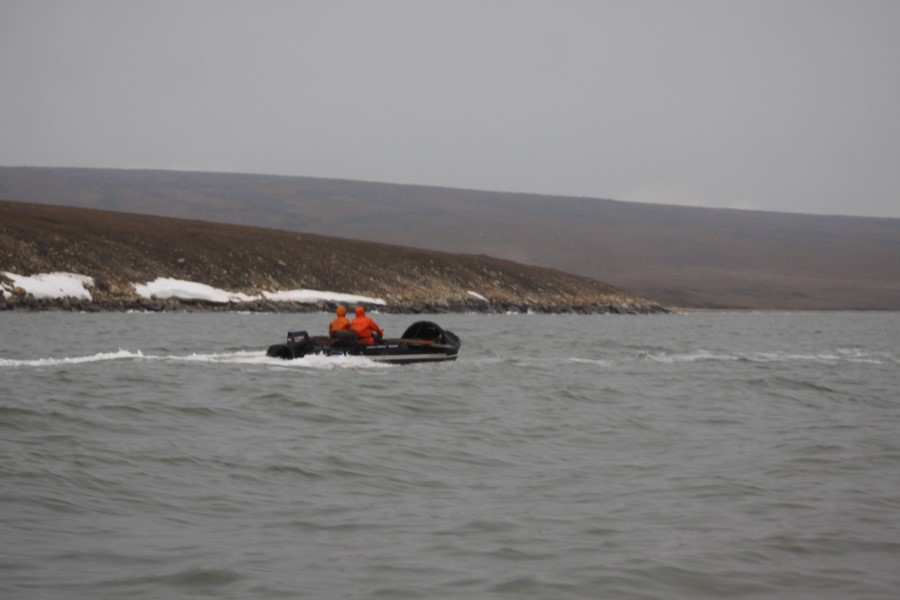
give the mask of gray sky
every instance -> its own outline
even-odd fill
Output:
[[[0,165],[183,169],[298,175],[508,191],[587,196],[634,201],[816,213],[900,217],[900,0],[442,0],[277,1],[271,0],[0,0]]]

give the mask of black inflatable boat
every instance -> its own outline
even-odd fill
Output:
[[[362,356],[371,360],[390,363],[408,363],[456,360],[461,344],[459,337],[432,322],[420,321],[409,326],[400,338],[378,340],[375,344],[367,345],[358,343],[354,332],[339,332],[333,339],[326,336],[310,337],[306,331],[288,331],[286,343],[271,345],[267,351],[267,356],[285,359],[301,358],[308,355],[351,356]]]

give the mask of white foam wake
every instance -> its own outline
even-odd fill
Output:
[[[39,367],[50,366],[70,365],[129,359],[144,358],[144,355],[139,351],[136,352],[120,349],[116,352],[97,353],[93,355],[76,357],[50,358],[29,359],[21,360],[0,358],[0,367],[31,366]]]
[[[103,352],[90,355],[58,358],[18,359],[0,358],[0,367],[49,367],[79,365],[123,360],[144,361],[154,361],[176,363],[235,364],[276,366],[286,368],[305,368],[324,369],[347,368],[391,368],[392,365],[371,361],[363,357],[345,356],[319,356],[315,355],[288,361],[266,356],[265,352],[259,350],[201,354],[195,353],[180,355],[163,355],[145,354],[139,350],[135,351],[120,349],[115,352]]]
[[[873,353],[854,350],[839,349],[834,352],[812,353],[795,353],[774,351],[770,352],[724,353],[719,353],[702,350],[687,353],[641,352],[637,354],[638,358],[666,364],[701,362],[704,361],[743,361],[757,363],[797,362],[807,362],[829,364],[844,362],[875,364],[880,365],[891,361],[892,357],[884,353]]]

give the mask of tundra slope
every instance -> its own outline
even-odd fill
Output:
[[[0,198],[235,223],[468,254],[483,254],[527,264],[539,265],[604,281],[667,305],[700,308],[900,310],[900,219],[830,216],[640,204],[599,199],[494,192],[303,177],[164,171],[0,167]]]
[[[193,301],[149,301],[138,297],[133,285],[167,277],[202,283],[221,289],[253,295],[284,290],[303,289],[329,290],[382,299],[387,303],[378,310],[402,312],[460,311],[610,312],[647,313],[665,311],[660,305],[637,297],[602,282],[541,267],[528,266],[485,256],[457,255],[391,245],[260,228],[87,209],[0,201],[0,270],[25,275],[50,272],[73,272],[94,278],[93,301],[36,301],[18,293],[0,300],[6,309],[63,307],[77,309],[200,309],[233,308]],[[320,309],[326,305],[288,305],[261,300],[240,305],[242,309],[268,311]]]

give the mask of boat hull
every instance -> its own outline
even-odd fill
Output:
[[[305,331],[289,331],[286,343],[271,345],[267,351],[267,356],[285,359],[296,359],[311,355],[338,356],[359,356],[373,361],[394,364],[401,364],[452,361],[457,358],[461,344],[457,336],[430,322],[417,322],[409,327],[402,338],[382,340],[374,344],[368,345],[359,343],[354,340],[336,339],[325,337],[309,337]]]

